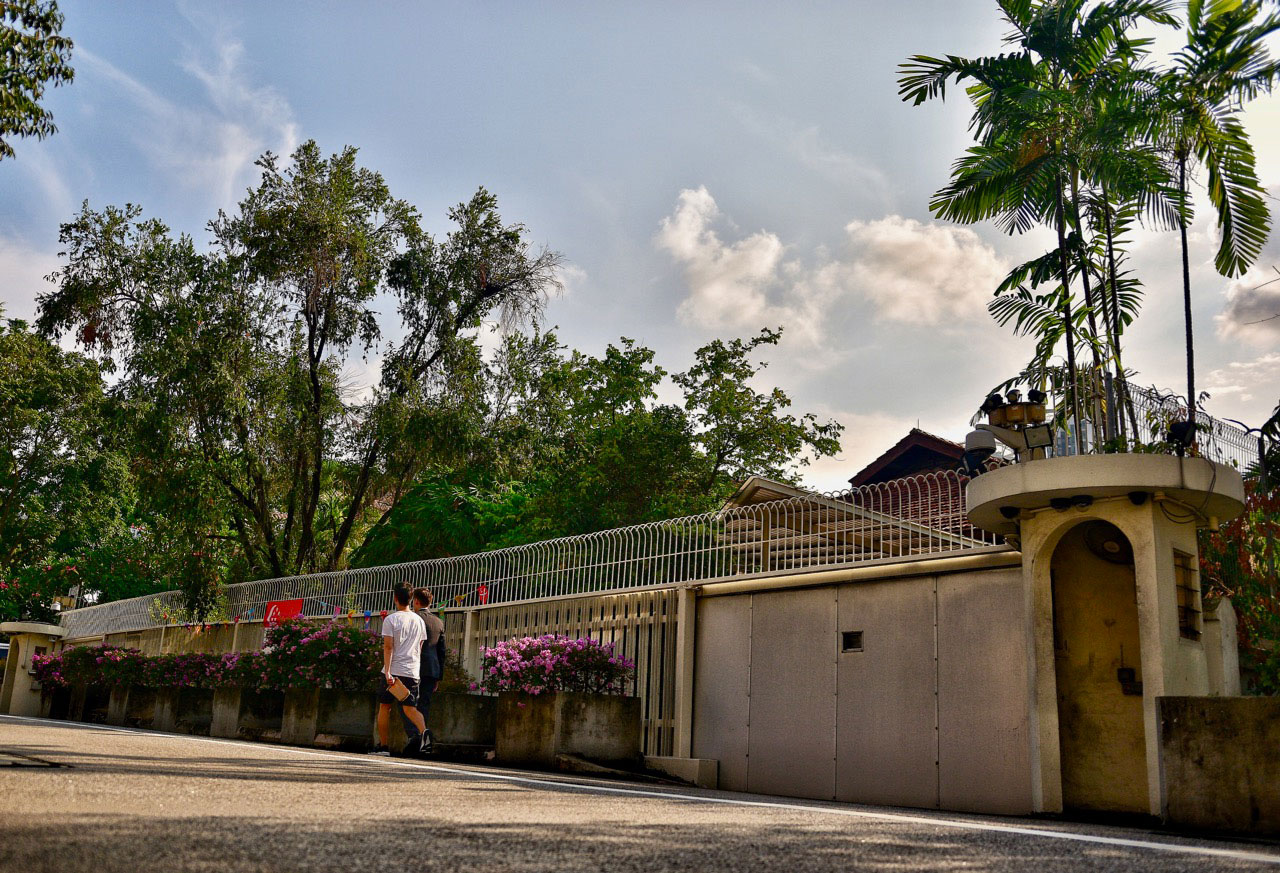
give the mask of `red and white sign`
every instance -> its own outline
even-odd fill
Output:
[[[482,605],[487,603],[489,595],[488,586],[482,583],[477,587],[477,593],[479,601]]]
[[[291,599],[293,600],[273,601],[268,602],[264,614],[263,627],[270,628],[279,625],[281,621],[299,616],[302,611],[303,599]]]

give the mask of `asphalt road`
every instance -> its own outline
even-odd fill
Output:
[[[1184,838],[1149,831],[1020,819],[972,816],[823,803],[456,765],[446,765],[0,716],[0,871],[20,873],[167,873],[173,871],[583,871],[747,870],[751,873],[883,870],[1187,871],[1280,869],[1280,846]]]

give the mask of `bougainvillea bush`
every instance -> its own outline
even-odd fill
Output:
[[[338,621],[321,622],[302,619],[289,619],[266,631],[262,653],[240,668],[245,680],[239,684],[277,689],[323,687],[354,691],[375,690],[378,686],[382,663],[382,643],[379,635],[351,624]]]
[[[483,651],[480,682],[472,684],[472,689],[493,693],[513,691],[535,695],[557,691],[571,691],[610,694],[624,694],[634,671],[634,662],[615,654],[613,644],[554,635],[508,640]]]
[[[57,685],[95,684],[140,686],[157,688],[176,687],[212,688],[234,686],[280,690],[321,687],[356,691],[376,689],[381,667],[381,640],[376,634],[347,624],[293,619],[267,631],[262,652],[221,654],[201,653],[179,653],[150,656],[133,649],[109,646],[71,648],[50,656],[36,656],[33,660],[36,677],[42,684]]]

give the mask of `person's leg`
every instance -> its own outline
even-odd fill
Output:
[[[406,701],[402,706],[402,712],[406,719],[411,722],[416,731],[411,737],[416,736],[420,737],[423,733],[425,729],[425,722],[421,714],[415,706]]]
[[[387,747],[389,743],[389,730],[390,724],[391,704],[385,703],[380,703],[377,716],[377,726],[380,744],[383,747]]]
[[[438,682],[436,679],[426,679],[421,681],[419,689],[417,708],[423,719],[424,725],[429,723],[429,714],[431,699]]]

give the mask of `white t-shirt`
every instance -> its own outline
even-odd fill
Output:
[[[382,636],[392,638],[393,644],[390,671],[392,675],[417,679],[419,675],[421,646],[428,636],[423,619],[410,610],[399,610],[385,617],[382,623]]]

